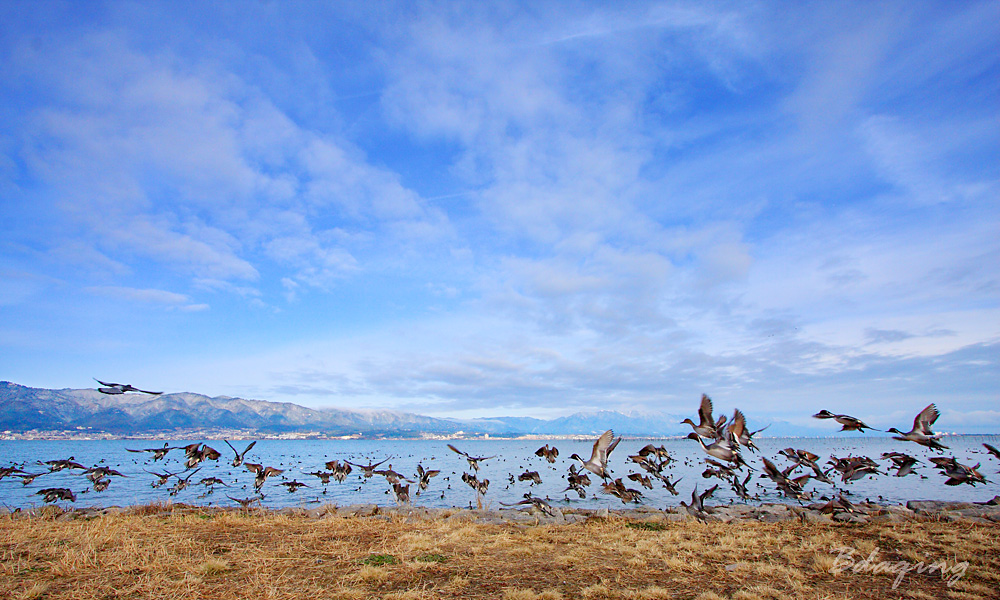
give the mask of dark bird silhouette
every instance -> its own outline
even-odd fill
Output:
[[[337,460],[332,460],[325,463],[325,467],[330,471],[337,482],[343,482],[352,471],[351,465],[347,462],[341,463]],[[372,469],[379,465],[373,465]],[[365,475],[369,477],[372,475]]]
[[[999,459],[1000,459],[1000,450],[993,446],[987,443],[983,443],[983,445],[990,454]]]
[[[279,484],[286,487],[289,493],[293,493],[297,491],[300,487],[311,487],[306,484],[299,482],[293,479],[292,481],[286,481]]]
[[[718,487],[717,484],[699,495],[696,484],[692,493],[691,503],[687,505],[684,501],[680,501],[680,505],[685,507],[686,511],[700,521],[704,521],[707,517],[707,513],[711,512],[711,508],[704,505],[704,501],[711,497]]]
[[[83,473],[92,481],[101,477],[109,476],[128,477],[124,474],[112,468],[105,466],[97,466],[86,469]]]
[[[555,463],[555,459],[558,457],[559,453],[558,449],[555,447],[550,447],[547,443],[544,446],[535,451],[535,455],[540,457],[544,457],[549,463]]]
[[[329,484],[330,478],[333,474],[332,472],[314,471],[307,474],[318,477],[321,481],[321,483],[325,485]]]
[[[648,444],[638,451],[637,456],[648,460],[651,455],[655,457],[664,464],[668,464],[673,460],[670,456],[667,450],[663,445],[656,447],[651,444]]]
[[[227,440],[224,439],[224,441],[234,452],[235,456],[232,462],[232,467],[238,467],[242,465],[244,460],[245,455],[253,448],[256,443],[256,440],[252,441],[242,452],[237,451],[235,447]]]
[[[154,392],[141,390],[129,384],[124,384],[105,382],[98,380],[95,377],[95,381],[105,387],[98,388],[98,391],[105,394],[114,395],[123,394],[127,392],[138,392],[153,395],[161,395],[163,392]]]
[[[736,493],[738,497],[745,501],[752,499],[746,486],[753,474],[749,472],[742,482],[735,476],[731,480],[732,488]]]
[[[552,517],[556,516],[555,510],[553,508],[548,502],[541,498],[532,496],[530,493],[524,495],[524,499],[515,503],[505,503],[501,502],[500,504],[504,506],[510,506],[529,505],[537,509],[544,514]]]
[[[40,495],[44,496],[43,500],[47,503],[53,503],[62,500],[73,502],[76,500],[76,494],[67,488],[46,488],[36,492],[36,495]]]
[[[261,464],[244,462],[243,466],[249,471],[255,474],[254,488],[259,492],[264,483],[268,477],[282,473],[284,470],[269,466],[265,467]]]
[[[163,485],[168,482],[170,477],[178,475],[177,474],[168,472],[166,473],[159,473],[153,472],[143,469],[144,471],[157,477],[158,481],[152,483],[151,486],[155,488]]]
[[[769,425],[752,432],[747,428],[745,415],[738,409],[736,409],[732,419],[726,431],[730,438],[736,445],[745,447],[753,451],[758,450],[752,439],[754,435],[766,429]]]
[[[388,458],[376,463],[370,463],[367,465],[362,465],[345,461],[346,464],[362,469],[365,478],[369,478],[373,477],[375,468],[386,462],[390,459]]]
[[[428,487],[430,478],[437,476],[440,472],[440,470],[425,470],[421,464],[417,464],[417,474],[419,490],[424,490]]]
[[[628,479],[635,481],[639,483],[644,487],[648,489],[654,489],[650,478],[639,473],[632,473],[628,475]]]
[[[865,424],[861,420],[851,416],[842,414],[834,414],[825,409],[812,416],[818,419],[833,419],[837,422],[842,425],[841,431],[850,431],[854,430],[862,432],[866,429],[877,430]]]
[[[44,461],[38,461],[38,464],[48,466],[50,472],[55,472],[67,469],[73,469],[86,470],[86,467],[74,461],[74,457],[71,456],[69,459],[64,459]]]
[[[841,458],[834,457],[826,464],[831,464],[835,470],[841,473],[843,482],[847,482],[856,480],[868,475],[882,474],[878,469],[878,464],[868,457],[862,456]]]
[[[405,504],[410,502],[410,495],[409,493],[410,485],[408,484],[404,486],[397,481],[392,484],[392,489],[397,502],[401,504]]]
[[[132,449],[126,448],[127,451],[135,453],[142,453],[147,452],[152,453],[154,462],[164,458],[170,450],[179,449],[178,447],[169,447],[166,442],[162,448]]]
[[[461,480],[471,487],[480,495],[485,495],[488,489],[490,481],[487,479],[479,480],[476,475],[473,475],[463,472]]]
[[[602,492],[618,497],[625,505],[630,502],[637,503],[641,502],[643,496],[640,491],[632,488],[627,488],[623,483],[621,478],[617,478],[612,482],[607,482],[602,485]]]
[[[945,481],[945,485],[954,486],[966,483],[974,487],[976,483],[988,483],[984,476],[978,472],[979,463],[971,467],[960,463],[953,457],[948,458],[942,457],[932,457],[928,459],[935,464],[948,479]]]
[[[231,496],[227,495],[226,497],[233,501],[238,503],[244,508],[249,508],[249,506],[255,502],[259,504],[261,499],[260,497],[249,497],[242,499],[235,498]]]
[[[179,481],[169,490],[169,496],[174,496],[181,491],[187,487],[192,476],[196,473],[202,469],[198,468],[192,471],[185,477],[180,477],[180,475],[175,475]]]
[[[797,465],[792,465],[784,471],[779,470],[768,458],[762,456],[762,461],[764,465],[764,470],[761,477],[766,477],[774,481],[780,491],[788,497],[800,500],[808,499],[810,494],[804,491],[804,486],[810,477],[809,474],[794,478],[789,477],[791,471],[795,469]]]
[[[36,478],[47,474],[52,471],[37,473],[34,474],[23,472],[20,474],[16,474],[13,476],[21,478],[22,482],[22,485],[26,486],[31,484]]]
[[[536,471],[526,471],[517,477],[518,481],[530,481],[533,483],[530,485],[540,485],[542,481],[538,472]]]
[[[9,467],[0,467],[0,480],[7,476],[19,473],[24,475],[26,472],[19,468],[15,466],[11,466]]]
[[[675,489],[676,484],[680,482],[684,478],[680,478],[672,482],[669,477],[661,479],[663,487],[668,490],[671,494],[676,495],[680,494]]]
[[[451,444],[447,444],[448,448],[466,458],[470,466],[473,470],[478,471],[479,469],[479,462],[482,461],[491,459],[496,457],[496,455],[487,457],[473,457],[466,453],[458,449]]]
[[[915,473],[912,467],[920,462],[916,458],[900,452],[888,452],[882,454],[881,458],[891,460],[896,471],[895,476],[900,477]]]
[[[387,482],[391,484],[396,484],[400,482],[400,480],[406,481],[411,483],[413,482],[405,478],[402,474],[397,472],[392,469],[392,465],[390,464],[387,469],[373,471],[376,475],[380,475],[386,478]]]
[[[185,465],[189,469],[193,468],[205,460],[217,460],[222,456],[219,452],[207,445],[195,443],[185,447],[185,451],[187,458]]]

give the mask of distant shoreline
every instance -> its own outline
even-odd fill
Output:
[[[493,507],[491,501],[483,508],[446,507],[436,508],[409,504],[353,504],[341,506],[335,503],[277,508],[255,505],[245,508],[233,506],[207,506],[184,503],[159,502],[126,506],[84,507],[53,505],[11,509],[0,505],[0,518],[49,518],[62,515],[62,520],[86,519],[119,514],[166,516],[190,514],[224,514],[233,513],[312,518],[403,518],[409,520],[443,520],[495,525],[566,525],[594,519],[618,518],[647,525],[638,528],[656,530],[667,523],[700,521],[721,523],[742,522],[773,523],[795,521],[808,524],[934,522],[961,522],[993,526],[1000,525],[1000,495],[987,502],[912,500],[905,503],[887,503],[861,502],[853,505],[850,510],[824,508],[823,502],[800,505],[777,502],[754,504],[721,504],[707,507],[697,518],[682,506],[659,508],[647,506],[620,509],[598,508],[553,507],[549,515],[537,508]]]

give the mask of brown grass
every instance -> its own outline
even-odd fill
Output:
[[[919,522],[861,525],[745,522],[729,524],[661,521],[662,527],[636,527],[622,518],[596,519],[568,525],[528,527],[386,517],[314,519],[260,511],[175,511],[172,515],[159,508],[65,521],[56,510],[35,518],[0,517],[0,598],[105,598],[317,598],[421,600],[435,598],[498,598],[517,600],[580,598],[664,598],[716,600],[884,598],[993,598],[1000,587],[999,526],[940,522]],[[907,573],[894,591],[895,573],[833,572],[839,547],[854,549],[859,560],[877,551],[878,561],[946,561],[949,567],[966,560],[969,567],[951,584],[939,575]]]

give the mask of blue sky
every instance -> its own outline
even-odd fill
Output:
[[[939,403],[942,431],[1000,429],[1000,3],[904,2],[873,3],[622,3],[6,2],[0,10],[0,378],[35,387],[89,387],[94,377],[158,389],[352,408],[384,408],[451,416],[518,415],[553,417],[595,408],[692,413],[702,391],[755,419],[806,422],[818,408],[858,415],[877,427],[905,426],[927,402]]]

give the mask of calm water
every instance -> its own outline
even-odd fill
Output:
[[[183,472],[184,451],[172,450],[164,460],[153,463],[151,453],[133,454],[124,449],[162,447],[163,441],[0,441],[0,467],[18,465],[33,474],[48,470],[36,461],[70,458],[86,466],[107,465],[125,474],[127,478],[113,477],[109,489],[96,493],[79,470],[47,473],[25,487],[18,478],[9,476],[0,481],[0,503],[10,508],[43,505],[37,490],[53,487],[68,487],[78,494],[75,506],[123,506],[170,500],[191,504],[236,506],[226,495],[241,499],[253,495],[253,474],[231,466],[232,452],[222,440],[177,440],[171,446],[203,441],[222,453],[222,459],[204,462],[188,488],[170,498],[167,488],[177,480],[159,488],[150,487],[155,478],[143,470]],[[477,500],[475,492],[460,480],[463,471],[472,472],[465,458],[448,450],[445,441],[299,440],[260,440],[245,460],[284,469],[284,473],[266,480],[263,503],[267,507],[308,506],[318,503],[394,505],[395,500],[384,477],[365,479],[357,468],[343,482],[324,485],[309,472],[324,470],[324,462],[334,459],[362,464],[389,459],[380,469],[389,467],[415,480],[416,464],[442,471],[418,497],[416,483],[410,487],[412,505],[434,507],[466,507]],[[777,451],[789,447],[808,450],[828,460],[830,456],[865,455],[876,459],[885,468],[890,462],[877,459],[884,452],[897,450],[919,458],[918,475],[901,477],[878,475],[842,485],[836,471],[829,476],[855,500],[878,499],[893,503],[916,499],[985,501],[1000,493],[1000,463],[982,448],[983,441],[1000,447],[1000,435],[947,437],[942,441],[951,448],[943,454],[969,465],[980,464],[988,485],[945,487],[945,479],[926,458],[937,455],[917,445],[881,437],[795,438],[763,438],[757,441],[761,452],[744,454],[747,462],[757,471],[748,488],[764,502],[792,502],[777,493],[772,481],[756,477],[762,471],[760,456],[768,456],[780,469],[789,464]],[[527,491],[565,505],[584,508],[625,508],[618,498],[601,493],[597,476],[582,501],[574,492],[563,493],[573,452],[589,457],[593,442],[550,441],[561,453],[554,465],[533,454],[546,440],[489,440],[451,442],[473,456],[498,456],[482,462],[478,476],[491,481],[485,501],[489,508],[519,501]],[[629,473],[643,471],[626,457],[637,452],[648,441],[624,440],[612,454],[610,465],[616,477],[623,477],[628,486],[643,490],[646,506],[666,508],[688,500],[695,484],[701,490],[720,484],[710,505],[739,501],[727,482],[702,477],[706,456],[696,442],[685,438],[654,441],[665,445],[675,461],[667,472],[677,483],[678,497],[657,486],[650,491],[626,478]],[[539,471],[542,485],[508,481],[527,470]],[[197,483],[203,477],[219,477],[230,487],[216,486],[213,494]],[[806,487],[817,496],[836,492],[829,485],[813,481]],[[310,485],[291,494],[281,483],[293,479]],[[250,442],[233,442],[241,450]]]

